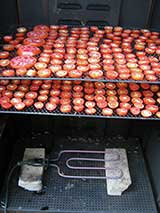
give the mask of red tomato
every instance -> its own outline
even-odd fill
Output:
[[[129,87],[132,91],[136,91],[140,89],[138,88],[140,88],[138,84],[134,83],[129,83]]]
[[[23,110],[25,108],[25,104],[22,102],[18,103],[17,103],[13,106],[18,110]]]
[[[84,109],[84,105],[76,105],[74,106],[73,107],[76,112],[82,112]]]
[[[126,103],[130,101],[130,97],[127,95],[120,95],[119,97],[120,101]]]
[[[16,69],[16,75],[19,76],[25,76],[27,72],[27,69],[25,68],[20,68]]]
[[[116,90],[112,90],[108,89],[107,91],[106,89],[106,94],[109,96],[113,96],[117,94]]]
[[[160,118],[160,113],[159,110],[156,114],[157,117]]]
[[[39,90],[39,94],[42,95],[48,95],[49,94],[49,90],[41,89],[43,90]]]
[[[51,70],[49,69],[40,69],[42,70],[38,70],[37,75],[42,78],[47,78],[51,76]]]
[[[13,38],[13,36],[11,35],[7,35],[3,37],[4,41],[7,42],[11,41]]]
[[[17,53],[17,54],[21,56],[21,55],[26,56],[34,56],[40,54],[40,49],[38,47],[29,45],[22,45],[18,48]]]
[[[21,91],[18,91],[14,92],[14,97],[19,98],[23,98],[25,95],[25,93]]]
[[[5,44],[4,46],[3,44],[3,49],[6,51],[13,51],[14,49],[14,45],[12,44]]]
[[[143,89],[149,89],[150,87],[150,85],[148,84],[142,83],[141,86]]]
[[[141,113],[142,117],[147,118],[152,116],[152,112],[151,112],[148,110],[142,110]]]
[[[94,95],[90,94],[91,95],[85,95],[85,97],[84,98],[88,101],[93,101],[94,99]]]
[[[98,89],[102,89],[105,88],[105,84],[102,82],[96,82],[94,83],[96,88]]]
[[[107,99],[108,102],[117,101],[118,101],[118,100],[117,96],[108,96]]]
[[[40,102],[35,102],[34,105],[35,108],[39,110],[43,108],[44,107],[44,103]]]
[[[134,105],[136,108],[143,109],[144,108],[144,104],[142,103],[136,103],[135,101]]]
[[[15,75],[15,71],[11,69],[6,69],[2,71],[2,76],[9,77],[14,77]]]
[[[39,85],[31,85],[30,87],[30,91],[38,91],[39,89]]]
[[[158,92],[160,88],[159,85],[151,85],[150,89],[151,89],[152,92]]]
[[[22,99],[20,98],[12,98],[10,102],[13,106],[18,103],[22,102]]]
[[[60,100],[59,97],[55,96],[49,98],[50,103],[52,103],[59,104]]]
[[[55,110],[57,106],[55,103],[51,103],[49,102],[45,104],[45,108],[49,111],[50,111],[50,112]]]
[[[3,67],[9,66],[10,62],[10,60],[6,59],[1,59],[0,62],[0,66]]]
[[[12,104],[8,102],[6,103],[1,103],[1,107],[7,110],[8,108],[9,110],[12,106]]]
[[[1,51],[0,54],[0,59],[5,59],[9,57],[9,52],[5,51]]]
[[[63,105],[67,105],[71,103],[71,99],[67,98],[64,98],[60,99],[60,104]]]
[[[60,70],[55,73],[56,76],[61,78],[62,76],[62,78],[67,76],[68,72],[64,70]]]
[[[96,113],[96,109],[94,108],[86,108],[85,111],[85,113],[91,115]]]
[[[151,105],[146,105],[146,109],[150,111],[150,112],[154,114],[159,111],[157,110],[159,109],[157,105],[149,104]]]
[[[113,114],[113,110],[109,108],[103,108],[102,111],[102,115],[107,116],[112,116]]]
[[[128,103],[125,103],[123,102],[121,103],[120,104],[120,108],[126,108],[128,111],[131,107],[132,106]]]
[[[157,102],[151,97],[147,97],[143,98],[144,103],[149,105],[152,104],[150,105],[154,104],[153,105]]]
[[[153,97],[154,96],[153,92],[150,91],[150,90],[146,90],[142,92],[143,96],[148,97]]]
[[[9,90],[3,90],[2,92],[2,96],[5,96],[11,99],[13,96],[13,92]]]
[[[121,88],[117,90],[118,95],[127,95],[128,94],[128,90],[125,88]]]
[[[117,107],[116,112],[119,116],[126,116],[128,112],[128,109],[124,108],[118,108]]]
[[[90,77],[95,79],[99,79],[103,77],[103,71],[99,70],[91,70],[90,72],[89,70],[89,75]]]
[[[140,113],[140,109],[136,107],[131,107],[130,110],[131,113],[135,116],[139,115]]]
[[[58,89],[54,89],[50,90],[50,95],[53,96],[59,96],[60,94],[60,90]]]
[[[116,109],[119,105],[118,101],[114,100],[113,101],[109,101],[108,104],[109,108],[114,109]]]
[[[83,105],[84,103],[84,99],[82,98],[74,98],[73,100],[73,104],[76,105]]]
[[[65,104],[67,105],[61,105],[60,107],[60,111],[63,113],[70,113],[72,109],[70,104]]]
[[[99,102],[107,100],[105,99],[107,98],[103,95],[99,94],[94,97],[94,98],[96,102]]]
[[[43,62],[36,62],[38,63],[34,63],[36,64],[34,65],[37,70],[46,69],[47,68],[47,64]]]
[[[72,96],[74,97],[72,98],[79,98],[83,97],[83,92],[73,92]]]
[[[132,91],[130,94],[131,97],[134,98],[140,98],[142,96],[141,92],[137,91]]]
[[[94,101],[86,101],[85,104],[86,107],[89,108],[94,108],[96,104],[95,103]]]
[[[77,92],[81,92],[83,89],[84,88],[80,85],[75,85],[73,88],[74,91]]]
[[[95,90],[95,89],[91,87],[92,88],[87,88],[89,87],[85,88],[84,87],[84,92],[87,94],[93,94]]]
[[[29,107],[33,105],[34,101],[33,99],[24,99],[23,102],[27,108],[28,107]]]
[[[46,95],[39,95],[37,99],[38,99],[38,101],[42,102],[46,102],[48,98],[48,96]]]
[[[12,58],[10,62],[11,67],[16,69],[20,68],[24,68],[28,69],[32,67],[36,62],[36,58],[35,58],[31,56],[17,56],[13,58]]]
[[[139,72],[131,72],[131,78],[134,80],[138,81],[142,81],[144,78],[144,74]]]
[[[102,101],[97,102],[97,106],[102,109],[107,107],[107,101],[104,100]]]
[[[113,80],[117,78],[118,77],[118,73],[115,71],[106,71],[106,73],[105,74],[107,79]]]

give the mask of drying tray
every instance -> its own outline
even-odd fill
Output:
[[[58,116],[73,117],[77,117],[82,118],[80,117],[89,118],[95,118],[112,119],[123,119],[140,120],[152,120],[159,121],[160,119],[154,115],[150,117],[146,118],[141,116],[142,115],[136,116],[135,116],[130,113],[129,113],[125,116],[120,116],[118,115],[114,112],[112,116],[106,116],[102,115],[101,111],[97,106],[96,109],[96,113],[92,115],[86,114],[86,113],[82,111],[83,112],[76,112],[72,110],[70,113],[62,113],[59,108],[59,105],[54,112],[50,112],[45,108],[44,108],[40,110],[35,109],[32,105],[31,107],[27,107],[26,109],[19,111],[12,107],[11,109],[7,110],[6,110],[1,107],[0,108],[0,112],[1,114],[16,115],[14,114],[21,115],[33,115]]]
[[[9,190],[9,203],[8,210],[11,212],[41,212],[43,209],[45,212],[60,213],[126,213],[157,213],[152,191],[140,146],[139,141],[135,139],[123,140],[125,139],[119,137],[111,139],[99,138],[82,138],[67,137],[63,138],[55,138],[54,143],[54,151],[49,152],[51,157],[56,157],[60,150],[68,149],[95,150],[103,150],[106,148],[125,148],[127,151],[131,176],[133,182],[127,191],[126,190],[122,196],[107,196],[106,185],[105,180],[84,180],[66,179],[58,176],[56,169],[51,168],[45,172],[44,179],[44,190],[41,194],[25,191],[17,186],[19,171],[15,172],[10,183]],[[18,160],[22,159],[25,147],[45,147],[41,141],[36,142],[36,138],[34,135],[34,142],[26,138],[17,142],[13,154],[13,158],[11,164],[12,165]],[[65,166],[62,157],[60,164],[61,167]],[[76,171],[75,175],[82,174],[82,171]],[[96,175],[98,171],[91,171]],[[98,166],[97,162],[93,165],[91,166]],[[102,174],[98,172],[99,176]]]
[[[81,78],[60,77],[56,77],[53,73],[51,76],[52,77],[44,78],[43,76],[43,78],[35,76],[36,77],[22,76],[18,76],[6,77],[1,75],[1,73],[5,68],[0,68],[0,80],[5,79],[16,79],[23,80],[21,79],[32,80],[69,80],[73,81],[78,80],[85,81],[98,82],[96,81],[103,82],[112,82],[119,83],[117,82],[135,83],[143,83],[156,84],[160,84],[160,76],[157,75],[157,80],[155,81],[149,81],[145,79],[143,80],[138,80],[138,81],[130,79],[126,80],[118,79],[111,80],[106,78],[104,73],[106,72],[103,69],[103,77],[99,79],[94,79],[83,75]],[[5,44],[3,40],[3,36],[7,34],[12,35],[15,37],[16,31],[17,28],[21,26],[16,26],[14,25],[10,27],[7,32],[3,33],[4,32],[0,33],[0,50],[1,50],[3,45]],[[17,56],[16,51],[14,50],[10,52],[10,59],[16,56]],[[83,27],[85,26],[73,25],[68,25],[69,34],[72,27]],[[33,29],[34,26],[26,26],[27,30],[27,32]],[[148,55],[157,57],[158,59],[159,57],[158,55],[154,53],[155,54],[148,54]],[[98,25],[99,29],[103,29],[103,26],[99,26]],[[99,45],[101,44],[102,40],[101,38],[101,42],[100,40]],[[135,48],[134,50],[133,48],[133,52],[136,52]],[[137,28],[129,28],[132,29],[139,29]],[[92,32],[90,32],[90,37],[92,34]],[[154,31],[154,29],[151,29],[151,31]],[[89,27],[91,26],[86,26]],[[122,28],[125,29],[127,28]],[[39,57],[38,55],[37,57]],[[134,41],[133,42],[134,44]]]

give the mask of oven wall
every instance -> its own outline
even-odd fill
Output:
[[[120,25],[124,27],[132,27],[145,28],[149,27],[157,29],[160,29],[160,0],[111,0],[113,1],[105,0],[100,0],[102,1],[94,0],[55,0],[17,0],[1,0],[0,5],[1,5],[0,22],[0,30],[9,28],[13,25],[33,25],[42,23],[43,24],[78,24],[83,25],[87,24],[92,25]]]

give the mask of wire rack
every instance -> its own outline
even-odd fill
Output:
[[[114,112],[112,116],[106,116],[102,115],[100,110],[97,106],[96,109],[97,109],[95,114],[91,115],[89,115],[84,112],[79,113],[74,111],[72,111],[69,113],[62,113],[59,108],[60,107],[55,108],[57,109],[53,111],[55,112],[49,112],[46,108],[40,109],[42,110],[37,110],[33,107],[29,107],[21,111],[16,110],[15,108],[11,108],[10,110],[5,110],[1,108],[0,109],[0,113],[5,114],[14,114],[25,115],[23,114],[30,115],[40,115],[57,116],[74,117],[81,117],[96,118],[117,119],[121,119],[144,120],[160,120],[160,118],[159,118],[155,116],[149,117],[150,118],[145,118],[139,115],[140,116],[134,116],[130,113],[129,112],[127,116],[120,116],[118,115]]]
[[[65,77],[57,77],[53,74],[49,77],[47,78],[35,76],[36,77],[24,76],[14,76],[10,77],[2,76],[2,72],[4,69],[5,68],[0,68],[0,80],[5,79],[18,79],[39,80],[37,79],[46,80],[69,80],[76,81],[74,80],[88,81],[97,82],[95,81],[106,82],[118,82],[143,83],[156,84],[160,84],[160,76],[157,75],[157,80],[155,81],[149,81],[144,78],[144,80],[140,80],[138,81],[130,79],[125,80],[117,78],[113,80],[109,79],[108,80],[105,76],[105,72],[103,69],[103,77],[99,79],[89,78],[91,77],[85,76],[84,75],[80,78],[72,78],[67,76]],[[19,26],[15,27],[15,25],[13,28],[12,26],[8,32],[8,34],[15,35],[16,29]],[[16,56],[16,51],[11,51],[10,54],[10,59]],[[4,43],[2,39],[3,35],[6,35],[2,33],[0,41],[0,49],[1,49]],[[83,26],[78,26],[72,25],[74,26],[69,25],[71,26],[68,26],[69,32],[70,34],[70,29],[73,27],[81,27]],[[29,26],[28,25],[27,29],[30,30],[33,28]],[[158,55],[154,54],[149,55],[152,56],[156,56],[158,59]],[[133,52],[136,52],[136,50],[133,50]],[[90,34],[91,37],[92,33],[92,31]],[[102,42],[101,40],[99,44]],[[6,66],[5,70],[7,68]]]

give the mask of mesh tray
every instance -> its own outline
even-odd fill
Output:
[[[141,120],[154,120],[159,121],[160,119],[154,115],[152,117],[146,118],[139,115],[140,116],[134,116],[130,113],[127,114],[127,116],[119,116],[114,112],[112,116],[103,116],[101,113],[100,109],[97,107],[96,106],[97,111],[96,114],[92,115],[89,115],[82,111],[81,113],[76,112],[72,110],[70,113],[63,113],[59,110],[59,106],[54,112],[49,112],[48,110],[44,108],[40,110],[37,110],[33,107],[28,107],[25,109],[21,111],[16,110],[15,108],[12,108],[9,110],[2,109],[0,106],[0,113],[3,114],[11,114],[34,115],[42,115],[55,116],[80,117],[97,118],[114,119],[124,119]]]
[[[105,76],[105,72],[103,69],[103,74],[102,78],[98,79],[94,79],[89,77],[85,75],[84,75],[80,78],[61,77],[57,77],[53,74],[48,78],[42,78],[37,76],[33,77],[25,76],[16,76],[8,77],[2,76],[2,72],[5,68],[0,68],[0,80],[5,79],[21,79],[36,80],[40,79],[43,80],[70,80],[75,81],[73,80],[89,81],[94,82],[98,81],[103,82],[116,82],[141,83],[158,84],[160,84],[160,77],[158,74],[157,76],[157,80],[155,81],[149,81],[145,79],[144,80],[140,80],[136,81],[137,80],[132,80],[131,78],[127,80],[117,79],[111,80],[106,78]],[[15,36],[16,28],[19,26],[13,26],[8,30],[8,34]],[[3,33],[1,34],[0,35],[0,50],[1,50],[4,43],[3,40],[3,35],[6,35]],[[17,56],[16,51],[15,50],[10,52],[10,59],[16,56]],[[80,25],[68,25],[69,34],[72,27],[83,27]],[[32,30],[33,26],[27,26],[28,31],[31,30]],[[156,54],[149,54],[147,55],[153,56],[160,57]],[[102,40],[102,38],[99,43],[99,45],[101,44]],[[99,29],[103,28],[101,27],[103,26],[99,26]],[[90,37],[92,34],[92,32],[90,32]],[[135,48],[133,51],[134,52],[136,52]],[[132,46],[134,44],[134,40],[133,42]],[[7,68],[10,69],[8,66]],[[86,24],[85,26],[87,26]],[[38,55],[37,57],[39,57]],[[102,62],[102,59],[101,60]]]
[[[127,141],[121,138],[105,139],[77,138],[65,137],[67,138],[55,138],[55,150],[49,154],[53,157],[62,149],[102,150],[106,147],[117,147],[126,148],[128,156],[130,172],[131,172],[132,184],[126,192],[120,197],[107,195],[105,180],[83,180],[65,179],[58,176],[56,169],[50,169],[45,172],[44,181],[44,192],[40,194],[25,191],[17,186],[17,182],[19,173],[18,171],[14,174],[10,184],[9,201],[9,211],[34,211],[38,212],[42,210],[55,213],[59,212],[64,213],[89,213],[93,212],[100,213],[156,213],[156,209],[153,196],[142,153],[138,141],[131,139]],[[25,141],[19,142],[15,148],[13,165],[16,160],[21,159],[25,147],[31,147],[28,140]],[[37,147],[36,143],[31,143],[33,147]],[[63,158],[60,165],[63,167]],[[77,174],[83,172],[78,170]],[[94,164],[98,167],[97,163]]]

